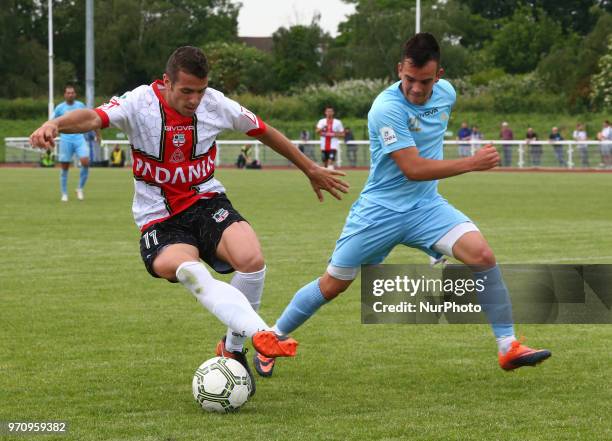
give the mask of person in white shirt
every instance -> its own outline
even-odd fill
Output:
[[[581,158],[581,163],[583,167],[589,167],[588,150],[588,145],[580,142],[587,140],[587,135],[584,124],[578,123],[575,130],[573,132],[573,138],[577,143],[577,148],[580,154]]]
[[[607,119],[603,123],[603,128],[598,134],[598,140],[602,142],[600,148],[602,159],[602,166],[608,168],[612,167],[612,127]]]
[[[335,165],[337,157],[340,142],[340,138],[344,136],[344,128],[340,120],[334,118],[334,110],[332,106],[327,106],[324,111],[325,117],[319,120],[316,126],[316,133],[320,135],[320,143],[322,155],[322,162],[324,167],[333,169]]]

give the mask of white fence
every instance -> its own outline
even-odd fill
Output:
[[[612,143],[596,141],[559,141],[552,143],[545,141],[535,141],[528,144],[524,141],[486,140],[468,141],[445,140],[444,145],[444,158],[451,159],[472,155],[481,145],[494,144],[500,153],[501,166],[520,168],[609,168],[612,164],[610,155],[612,148]],[[218,140],[217,165],[232,165],[236,163],[241,147],[248,144],[253,145],[252,158],[257,160],[264,166],[286,166],[290,163],[283,157],[256,140]],[[341,143],[337,161],[338,167],[368,167],[370,162],[369,141],[353,141],[347,145]],[[30,146],[28,138],[22,137],[16,138],[4,138],[6,149],[5,162],[37,163],[40,159],[41,151]],[[93,157],[96,162],[109,161],[110,152],[117,144],[126,151],[127,164],[132,163],[128,140],[103,140],[101,146],[96,148]],[[321,156],[318,140],[306,142],[295,140],[291,141],[313,160],[320,162]]]

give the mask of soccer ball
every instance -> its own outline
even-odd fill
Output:
[[[196,371],[193,378],[192,385],[193,394],[195,399],[204,410],[214,412],[229,412],[237,410],[246,403],[249,397],[252,387],[250,378],[245,368],[237,361],[229,358],[215,357],[204,362]]]

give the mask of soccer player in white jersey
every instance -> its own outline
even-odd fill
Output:
[[[308,177],[314,191],[322,201],[322,189],[338,198],[349,186],[337,176],[343,173],[323,169],[307,158],[282,134],[236,102],[208,86],[208,63],[202,51],[194,47],[180,47],[170,56],[162,79],[135,89],[94,110],[78,110],[45,123],[30,136],[32,145],[51,148],[58,133],[80,133],[112,125],[126,133],[132,148],[135,191],[133,210],[135,221],[142,233],[140,242],[141,254],[146,268],[152,276],[183,284],[206,308],[228,327],[227,335],[217,344],[217,353],[237,359],[249,370],[243,346],[247,337],[251,339],[257,351],[268,356],[295,356],[297,341],[274,334],[257,313],[263,291],[266,268],[258,239],[253,229],[232,206],[221,183],[214,178],[217,134],[227,129],[239,130],[261,141],[289,159]],[[230,284],[214,279],[201,260],[220,273],[236,272]]]
[[[443,160],[443,141],[456,93],[450,83],[441,79],[439,44],[431,34],[421,32],[406,42],[398,69],[399,81],[381,93],[375,100],[368,115],[371,156],[371,168],[369,178],[359,198],[352,207],[325,273],[298,291],[276,323],[275,330],[282,334],[292,332],[325,304],[347,289],[357,275],[361,264],[380,264],[395,246],[404,245],[419,249],[437,259],[444,255],[453,257],[471,267],[476,278],[483,281],[484,291],[477,296],[495,334],[499,350],[498,360],[501,367],[506,370],[535,365],[552,355],[546,350],[533,350],[515,339],[510,299],[493,253],[484,237],[472,221],[438,194],[437,180],[473,171],[491,169],[499,163],[499,155],[493,146],[485,146],[472,157],[450,160]],[[265,376],[272,375],[273,361],[256,354],[266,368]]]
[[[341,121],[338,119],[334,118],[335,111],[332,106],[326,106],[324,113],[325,117],[319,120],[315,128],[317,134],[320,135],[320,145],[322,157],[322,162],[324,167],[333,169],[335,165],[337,158],[340,142],[340,137],[344,137],[344,128]]]

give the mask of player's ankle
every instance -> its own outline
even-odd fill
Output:
[[[505,355],[511,347],[512,343],[512,342],[516,341],[516,337],[513,335],[509,336],[507,336],[496,338],[497,346],[498,344],[498,349],[501,354]]]

